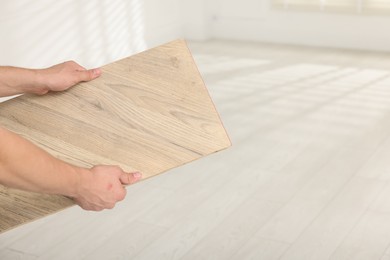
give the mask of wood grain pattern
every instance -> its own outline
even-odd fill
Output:
[[[32,141],[55,156],[72,164],[87,167],[97,164],[111,164],[118,165],[127,171],[138,170],[147,178],[215,152],[230,146],[230,141],[186,44],[182,39],[167,44],[102,67],[103,75],[92,82],[82,83],[68,91],[40,96],[26,95],[0,104],[0,124]],[[34,219],[42,217],[72,205],[72,200],[59,196],[49,196],[18,191],[0,187],[0,232]]]

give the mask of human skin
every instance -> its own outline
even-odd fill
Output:
[[[58,194],[70,197],[83,209],[97,211],[113,208],[116,203],[124,199],[126,195],[125,185],[132,184],[142,178],[141,172],[126,173],[119,166],[98,165],[89,169],[76,166],[65,162],[56,158],[22,137],[0,126],[0,183],[5,186],[24,190],[49,194]],[[101,75],[100,69],[87,70],[73,61],[69,61],[44,69],[29,69],[4,66],[0,68],[0,96],[5,96],[28,93],[43,95],[51,91],[64,91],[80,82],[93,80]]]

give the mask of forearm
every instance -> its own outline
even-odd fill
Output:
[[[81,179],[88,170],[71,165],[55,158],[46,152],[25,139],[5,129],[0,127],[0,183],[6,186],[31,191],[52,194],[59,194],[71,197],[76,197]]]
[[[44,83],[42,79],[41,70],[20,68],[7,66],[0,66],[0,97],[8,96],[25,93],[43,94],[48,91],[48,87]]]

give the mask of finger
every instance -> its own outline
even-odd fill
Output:
[[[125,196],[126,198],[127,190],[123,187],[121,186],[122,189],[117,193],[116,199],[117,201],[121,201],[124,200]]]
[[[79,81],[89,81],[94,79],[100,76],[101,74],[101,70],[97,68],[95,69],[87,70],[81,71],[83,70],[78,70],[77,72],[79,77]]]
[[[132,184],[136,182],[142,178],[142,174],[140,172],[136,172],[134,173],[124,173],[120,175],[120,180],[122,184],[127,185]]]
[[[108,204],[105,208],[106,209],[113,209],[115,207],[115,203],[110,203],[112,204]]]

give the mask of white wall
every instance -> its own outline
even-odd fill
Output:
[[[210,1],[200,0],[181,0],[180,5],[182,17],[182,21],[183,35],[186,39],[201,41],[209,39],[211,37],[209,27],[209,22],[211,14],[210,13],[212,9],[209,5]]]
[[[45,67],[63,61],[71,59],[75,60],[87,67],[99,66],[159,44],[178,38],[182,36],[181,13],[179,9],[179,0],[58,0],[54,1],[48,0],[17,0],[13,1],[0,1],[0,65],[10,65],[28,67]]]
[[[390,24],[390,16],[349,15],[332,13],[300,12],[278,11],[269,7],[269,0],[209,0],[208,12],[209,16],[205,26],[209,28],[208,35],[213,38],[221,38],[269,42],[297,44],[346,48],[390,51],[390,34],[387,32]]]
[[[14,0],[16,1],[0,1],[0,65],[11,65],[29,67],[45,67],[66,60],[73,59],[87,67],[99,66],[142,50],[181,37],[194,40],[203,40],[211,38],[219,38],[325,46],[390,51],[390,35],[387,31],[390,24],[390,17],[294,12],[272,10],[269,6],[269,0],[118,0]]]

